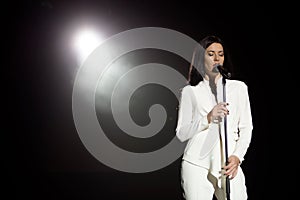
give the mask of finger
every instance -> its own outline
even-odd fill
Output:
[[[219,110],[219,111],[224,113],[225,114],[229,114],[229,110],[225,107],[221,107]]]
[[[225,102],[220,102],[219,105],[223,107],[225,107],[229,105],[229,103]]]
[[[237,173],[237,170],[235,170],[230,176],[229,178],[232,179],[235,177],[236,177]]]
[[[230,164],[224,167],[224,169],[226,174],[230,174],[237,170],[237,168],[234,164]]]
[[[225,175],[230,175],[235,171],[233,170],[235,169],[231,168],[227,170],[225,170]]]

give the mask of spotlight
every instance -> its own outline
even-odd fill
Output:
[[[95,48],[99,45],[100,45],[103,40],[96,32],[90,29],[86,29],[82,30],[79,30],[74,39],[74,43],[75,51],[76,51],[78,55],[78,60],[80,66],[84,61]]]

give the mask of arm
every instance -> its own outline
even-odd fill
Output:
[[[192,90],[191,86],[188,85],[183,88],[181,94],[181,98],[179,103],[178,118],[176,130],[176,135],[181,142],[183,142],[191,138],[196,134],[203,130],[207,129],[208,127],[208,123],[207,116],[194,115],[193,113],[196,111],[196,107],[195,97]]]
[[[249,146],[251,141],[253,125],[252,122],[252,118],[250,104],[247,86],[244,84],[242,88],[240,90],[240,95],[241,93],[239,100],[240,117],[238,126],[239,134],[239,138],[237,142],[236,147],[232,155],[236,155],[240,160],[240,162],[242,162]]]
[[[238,126],[239,134],[239,138],[236,144],[236,147],[233,153],[228,159],[228,165],[224,166],[225,174],[226,175],[228,175],[230,179],[233,179],[236,175],[238,171],[238,167],[242,162],[249,146],[251,141],[253,125],[252,124],[252,120],[251,111],[248,93],[247,86],[244,84],[242,88],[240,89],[239,94],[241,94],[239,97],[239,106],[240,114]]]

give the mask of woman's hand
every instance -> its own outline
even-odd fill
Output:
[[[208,113],[207,118],[207,119],[209,123],[212,122],[219,122],[222,117],[224,117],[229,114],[229,111],[226,106],[230,104],[227,103],[225,102],[221,102],[219,103],[213,107],[213,109]]]
[[[234,155],[232,155],[228,157],[228,164],[223,168],[224,170],[224,175],[229,176],[230,179],[232,179],[237,175],[239,164],[240,166],[240,161],[238,157]]]

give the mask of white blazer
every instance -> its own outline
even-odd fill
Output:
[[[209,156],[201,156],[201,151],[205,150],[209,152],[213,152],[213,146],[216,142],[209,146],[206,145],[208,137],[212,137],[212,131],[216,125],[212,122],[208,124],[207,115],[216,103],[212,99],[212,93],[208,86],[208,81],[204,80],[195,86],[186,85],[181,92],[181,96],[178,113],[178,118],[176,130],[176,135],[181,142],[187,141],[183,157],[183,159],[198,165],[209,168],[209,163],[211,158],[206,158]],[[226,102],[230,104],[227,107],[229,111],[229,115],[227,115],[227,133],[228,155],[236,155],[240,160],[242,162],[251,141],[253,125],[247,85],[244,82],[236,80],[226,80]],[[217,84],[217,88],[218,94],[222,86],[222,78],[220,78]],[[221,131],[224,132],[224,127]]]

